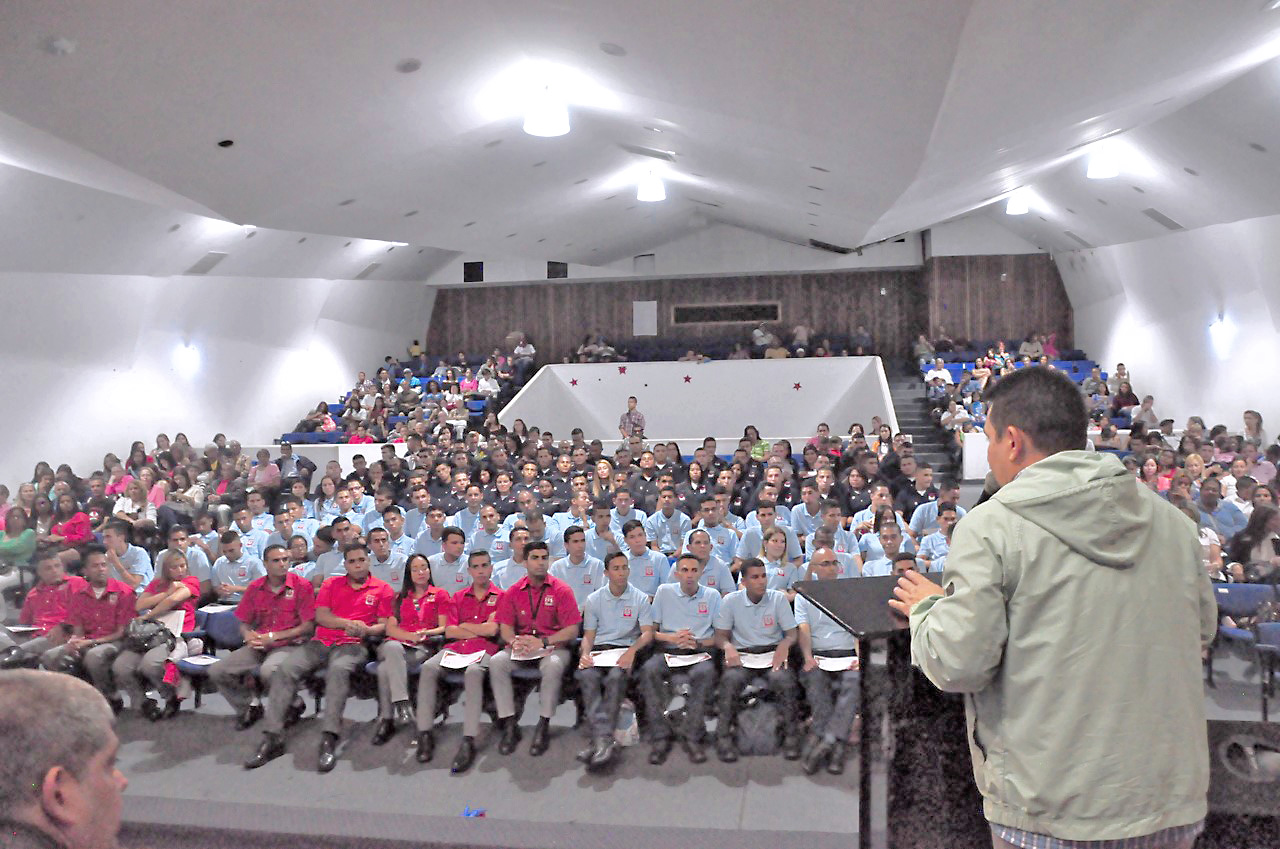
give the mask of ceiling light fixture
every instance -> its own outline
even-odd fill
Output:
[[[638,201],[647,202],[657,202],[666,200],[666,195],[664,182],[654,171],[650,170],[643,175],[638,182],[636,197]]]
[[[1119,163],[1114,145],[1107,141],[1103,141],[1096,144],[1090,149],[1087,173],[1088,179],[1109,179],[1118,176],[1120,172]]]
[[[1016,190],[1007,197],[1006,214],[1011,215],[1023,215],[1029,213],[1029,208],[1025,194],[1022,190]]]
[[[552,93],[550,86],[544,86],[534,93],[525,115],[523,129],[525,133],[539,137],[556,137],[567,134],[570,130],[569,117],[566,103]]]
[[[1209,325],[1208,329],[1212,346],[1219,359],[1227,359],[1230,353],[1232,343],[1237,333],[1237,329],[1231,319],[1223,313],[1219,313],[1218,317]]]
[[[409,245],[407,242],[399,241],[392,241],[387,243],[393,247],[401,247]]]

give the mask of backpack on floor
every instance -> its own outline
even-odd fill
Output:
[[[780,712],[776,704],[769,700],[756,697],[748,700],[738,712],[736,727],[736,743],[738,751],[742,756],[767,756],[776,754],[779,750]]]

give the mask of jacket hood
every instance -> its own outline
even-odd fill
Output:
[[[1067,451],[1052,455],[1026,468],[1012,481],[1000,489],[993,498],[1022,518],[1034,524],[1080,555],[1102,566],[1121,569],[1129,568],[1145,549],[1159,498],[1138,483],[1114,455],[1082,451]]]

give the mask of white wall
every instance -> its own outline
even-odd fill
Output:
[[[939,224],[929,228],[928,256],[972,256],[1046,253],[1034,244],[1005,228],[982,213],[978,213]]]
[[[374,369],[386,354],[400,354],[411,338],[421,338],[429,320],[431,294],[421,283],[308,279],[168,277],[18,273],[0,273],[5,309],[0,312],[0,348],[9,398],[0,425],[0,481],[10,484],[29,478],[35,461],[68,462],[81,475],[98,468],[108,450],[123,457],[131,441],[140,439],[151,445],[157,432],[185,431],[195,445],[221,431],[246,443],[270,443],[322,399],[333,400],[353,384],[356,371]],[[201,368],[193,378],[183,378],[173,367],[172,350],[187,339],[203,354]]]
[[[1259,410],[1273,439],[1280,431],[1280,394],[1276,390],[1276,366],[1280,361],[1280,336],[1277,323],[1280,308],[1280,215],[1200,228],[1143,241],[1056,255],[1056,260],[1074,308],[1077,345],[1109,369],[1121,360],[1135,373],[1135,392],[1154,395],[1157,414],[1184,422],[1188,415],[1202,415],[1209,424],[1221,423],[1238,429],[1244,408]],[[1208,328],[1221,312],[1238,329],[1233,344],[1219,355],[1212,344]]]
[[[828,422],[834,433],[844,433],[855,420],[867,426],[872,416],[879,416],[897,431],[897,422],[879,357],[835,357],[831,358],[734,361],[551,365],[543,368],[498,416],[508,427],[516,418],[566,439],[573,427],[582,427],[586,439],[617,439],[617,424],[630,395],[636,395],[639,409],[646,416],[646,438],[678,441],[688,453],[707,435],[716,437],[721,453],[730,452],[747,424],[754,424],[765,439],[790,438],[797,453],[820,422]]]

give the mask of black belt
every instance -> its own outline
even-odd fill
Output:
[[[840,649],[824,650],[814,649],[813,653],[815,657],[831,657],[835,658],[856,656],[856,649]]]

